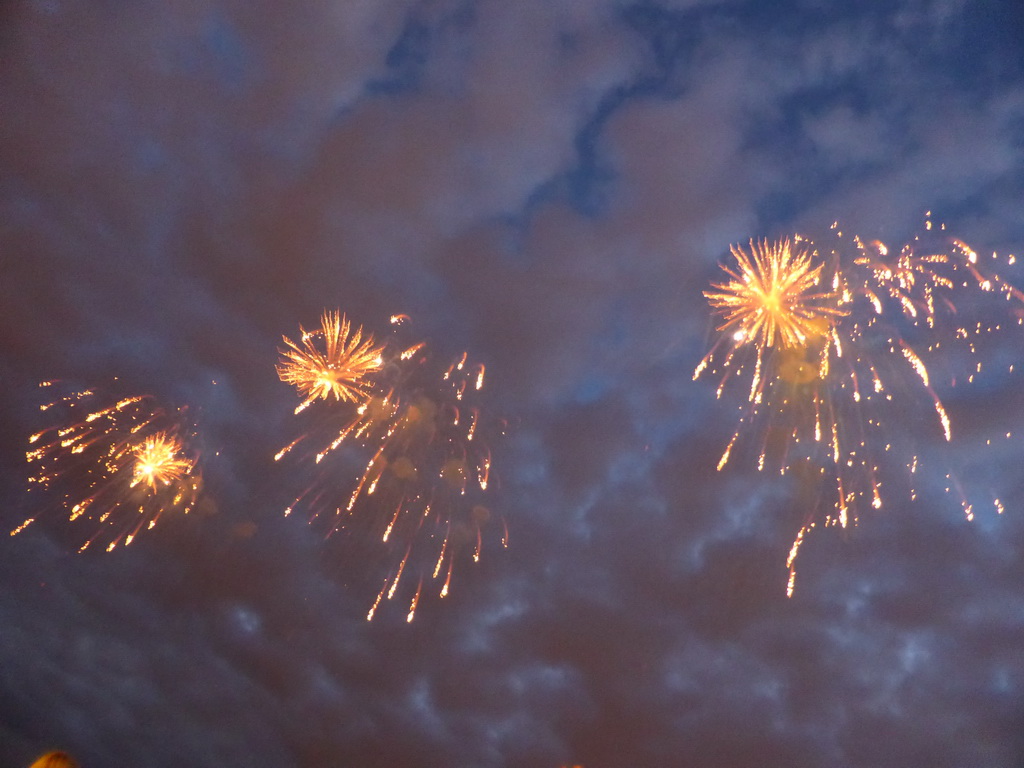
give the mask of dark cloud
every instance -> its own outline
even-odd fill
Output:
[[[906,442],[921,446],[917,502],[894,498],[847,530],[814,528],[801,547],[796,596],[785,599],[786,556],[820,489],[808,478],[761,473],[746,459],[715,472],[739,402],[692,375],[713,330],[703,293],[729,244],[832,224],[897,246],[918,229],[928,210],[981,252],[1020,250],[1024,95],[1017,4],[924,0],[843,6],[818,2],[385,2],[113,4],[42,0],[9,3],[0,12],[0,370],[5,386],[0,472],[9,529],[37,510],[24,492],[24,437],[46,421],[37,411],[39,379],[110,382],[192,407],[202,432],[207,498],[189,517],[167,520],[120,552],[75,556],[72,527],[53,517],[4,542],[0,607],[0,759],[15,766],[58,746],[88,765],[453,765],[1012,766],[1024,758],[1024,693],[1020,452],[1020,343],[994,341],[985,351],[993,364],[972,389],[936,383],[953,417],[956,443],[937,445],[930,402],[905,411]],[[443,357],[465,349],[487,365],[486,412],[508,419],[508,436],[493,443],[498,486],[490,524],[509,523],[509,549],[489,538],[482,559],[457,571],[451,596],[426,599],[411,626],[392,604],[367,624],[379,554],[370,544],[322,542],[322,532],[282,513],[297,480],[270,458],[293,434],[293,397],[272,369],[279,338],[315,324],[323,308],[339,308],[378,333],[400,311]],[[968,523],[947,471],[978,501]]]

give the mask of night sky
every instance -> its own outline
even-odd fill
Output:
[[[972,389],[944,389],[956,437],[945,458],[980,498],[999,496],[1007,511],[979,502],[969,523],[936,464],[923,471],[917,501],[895,496],[847,530],[815,530],[802,547],[795,596],[786,599],[786,555],[811,503],[795,484],[741,460],[714,471],[743,398],[715,400],[715,381],[691,378],[715,331],[704,292],[733,243],[841,227],[897,247],[921,231],[927,211],[980,253],[1024,254],[1024,5],[1017,1],[613,0],[314,0],[306,2],[12,0],[0,6],[0,473],[5,531],[39,510],[26,490],[26,437],[45,424],[38,382],[47,378],[146,393],[195,416],[206,478],[203,500],[188,517],[168,517],[125,549],[76,553],[85,529],[53,514],[15,537],[0,536],[0,764],[21,767],[47,749],[65,748],[86,766],[580,766],[998,768],[1024,765],[1024,444],[1004,439],[980,460],[972,445],[1005,431],[1024,435],[1024,336],[1009,334],[988,351],[1018,368]],[[448,598],[426,597],[409,625],[403,602],[365,621],[376,588],[361,571],[371,558],[358,541],[339,542],[283,510],[294,497],[298,471],[271,458],[296,433],[295,394],[274,372],[280,341],[336,307],[378,334],[401,312],[443,360],[465,351],[488,367],[483,410],[509,427],[491,446],[497,483],[481,561],[460,563]],[[933,418],[908,423],[903,436],[926,447],[937,441]]]

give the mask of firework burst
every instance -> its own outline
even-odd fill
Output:
[[[836,319],[848,313],[838,304],[836,291],[819,291],[823,264],[813,265],[810,251],[805,244],[786,239],[772,245],[751,241],[749,254],[739,246],[730,248],[737,266],[722,265],[723,270],[731,277],[727,282],[712,284],[719,291],[705,292],[710,304],[725,320],[717,329],[723,332],[732,330],[732,340],[738,344],[751,343],[757,351],[775,348],[793,349],[807,346],[811,340],[818,339],[825,335]]]
[[[282,381],[294,385],[304,400],[296,409],[297,414],[317,399],[353,402],[362,400],[369,392],[368,378],[379,371],[383,363],[381,347],[376,346],[372,336],[365,336],[361,327],[353,330],[348,320],[338,312],[324,311],[319,329],[308,331],[301,327],[299,343],[283,336],[285,347],[278,350],[282,358],[276,369]]]
[[[94,530],[78,551],[84,551],[99,539],[104,542],[107,551],[132,542],[143,529],[152,529],[163,515],[174,512],[189,513],[198,497],[203,479],[197,468],[198,455],[190,446],[194,440],[183,409],[168,413],[147,396],[126,397],[118,400],[105,399],[93,390],[67,390],[57,382],[44,382],[39,386],[59,394],[41,407],[42,411],[58,416],[58,423],[31,436],[26,457],[33,470],[29,478],[29,492],[46,497],[48,505],[62,509],[70,521],[90,520]],[[10,533],[15,536],[36,520],[33,515]]]
[[[464,353],[448,366],[439,366],[425,342],[401,343],[406,316],[392,317],[395,333],[377,352],[380,365],[362,379],[358,396],[320,404],[305,415],[309,423],[300,437],[277,452],[276,461],[296,452],[311,477],[307,485],[285,512],[286,516],[300,510],[311,520],[323,526],[327,536],[344,531],[349,542],[378,551],[385,576],[366,618],[372,619],[384,598],[393,599],[403,588],[409,597],[407,619],[411,622],[425,588],[435,590],[441,598],[448,595],[456,562],[462,559],[480,560],[484,528],[491,513],[483,503],[490,485],[491,457],[482,433],[487,431],[477,401],[484,382],[484,366],[471,364]],[[366,346],[373,347],[372,337],[367,337]]]
[[[758,469],[816,479],[826,512],[820,521],[812,510],[795,538],[788,559],[788,595],[793,593],[796,557],[807,533],[818,524],[849,526],[865,505],[878,510],[890,488],[903,487],[914,500],[920,455],[908,438],[910,425],[923,415],[932,422],[934,437],[943,442],[953,441],[953,424],[937,388],[936,370],[945,384],[972,383],[981,373],[983,339],[1022,324],[1024,294],[982,266],[979,255],[961,241],[940,237],[928,221],[925,234],[893,255],[884,243],[849,239],[833,224],[830,247],[797,236],[772,244],[751,242],[749,251],[732,247],[733,263],[721,265],[729,278],[704,293],[720,321],[718,339],[696,368],[694,380],[706,373],[718,378],[717,397],[734,381],[743,381],[746,398],[739,421],[717,465],[720,471],[739,450],[753,457]],[[973,506],[952,472],[946,490],[956,496],[968,520],[973,518]],[[1005,300],[1001,306],[989,300],[995,295]],[[992,505],[1002,513],[1002,505],[996,497]]]

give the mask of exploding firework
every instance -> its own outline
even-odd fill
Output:
[[[787,349],[806,347],[813,340],[822,338],[839,318],[849,313],[838,304],[836,291],[819,291],[824,263],[814,265],[809,249],[786,239],[773,245],[751,242],[749,254],[740,247],[732,247],[731,252],[737,263],[736,269],[724,264],[723,269],[730,277],[729,282],[712,284],[719,292],[704,292],[710,303],[725,320],[719,331],[733,330],[732,339],[737,345],[749,343],[759,352],[777,347]]]
[[[491,483],[491,455],[483,433],[488,430],[477,403],[484,381],[484,366],[471,364],[465,353],[445,367],[438,365],[425,342],[401,343],[406,316],[393,316],[394,335],[383,347],[376,347],[372,337],[363,337],[367,349],[375,349],[378,366],[362,376],[357,396],[320,403],[304,415],[310,423],[300,437],[279,451],[275,461],[292,453],[301,454],[312,479],[285,512],[286,516],[301,509],[311,521],[324,526],[327,536],[344,531],[349,542],[364,547],[378,541],[386,575],[366,618],[372,619],[383,599],[397,596],[401,584],[410,583],[407,620],[412,621],[423,590],[433,581],[440,598],[448,595],[456,562],[461,559],[479,560],[489,511],[483,503]],[[501,541],[507,545],[507,531]]]
[[[78,551],[82,552],[98,540],[105,542],[106,550],[131,543],[141,530],[153,528],[164,514],[175,512],[189,513],[198,498],[202,480],[197,468],[198,454],[191,446],[194,441],[185,409],[167,412],[146,395],[107,400],[94,390],[67,390],[57,382],[43,382],[40,386],[58,395],[40,408],[45,412],[57,416],[57,423],[31,436],[26,457],[32,470],[29,479],[29,491],[67,514],[69,521],[91,520],[92,532]],[[15,536],[37,519],[33,515],[10,533]]]
[[[380,371],[383,361],[381,356],[382,348],[375,346],[372,336],[364,336],[362,328],[352,329],[348,320],[337,312],[324,312],[319,330],[307,331],[300,326],[301,335],[299,344],[284,336],[285,347],[279,350],[282,358],[276,369],[282,381],[294,385],[304,399],[296,409],[297,414],[318,398],[346,402],[361,401],[369,392],[368,378]]]
[[[925,243],[920,236],[893,256],[883,243],[846,239],[834,224],[831,247],[797,236],[773,244],[750,242],[750,248],[732,247],[733,263],[721,265],[729,278],[704,293],[720,321],[718,339],[694,371],[694,380],[706,372],[718,378],[718,398],[733,380],[744,382],[745,400],[738,423],[717,465],[720,471],[743,446],[759,469],[817,479],[826,512],[820,523],[844,527],[855,522],[861,507],[881,508],[886,489],[903,486],[913,500],[920,456],[907,437],[915,420],[925,415],[937,440],[953,440],[951,419],[936,389],[936,369],[948,384],[971,383],[982,373],[981,350],[984,338],[1022,324],[1024,294],[983,266],[978,254],[961,241],[937,237],[927,221]],[[807,533],[820,522],[812,510],[794,540],[787,563],[789,571],[787,595],[793,592],[796,557]],[[973,519],[973,506],[952,472],[946,490],[956,495],[968,519]],[[994,295],[1005,300],[1000,307],[988,300]],[[1001,513],[1003,504],[996,498],[992,505]]]

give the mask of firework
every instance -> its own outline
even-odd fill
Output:
[[[812,340],[822,338],[838,318],[848,313],[839,305],[835,291],[819,291],[824,264],[813,265],[810,250],[803,244],[785,239],[773,245],[751,241],[749,254],[740,247],[732,247],[731,252],[737,264],[735,269],[725,264],[722,268],[732,278],[724,283],[713,284],[718,292],[704,292],[710,303],[725,320],[719,331],[733,330],[731,336],[736,344],[751,344],[760,351],[777,347],[787,349],[806,347]]]
[[[57,418],[57,423],[31,436],[26,457],[31,468],[29,491],[67,513],[69,521],[90,520],[94,529],[78,551],[82,552],[98,540],[106,542],[106,551],[131,543],[141,530],[153,528],[164,514],[175,512],[188,513],[196,502],[202,482],[197,466],[198,455],[190,446],[193,441],[185,409],[167,413],[148,396],[127,397],[116,400],[98,395],[95,390],[68,390],[57,382],[43,382],[40,386],[58,395],[40,408]],[[37,519],[33,515],[10,533],[18,534]]]
[[[285,347],[279,350],[282,358],[276,369],[282,381],[294,385],[305,400],[295,409],[297,414],[317,399],[353,402],[362,400],[369,393],[368,378],[379,371],[382,365],[382,348],[375,345],[372,336],[365,336],[361,327],[353,330],[347,319],[338,312],[324,311],[319,330],[307,331],[300,326],[301,337],[298,343],[283,336]]]
[[[720,321],[720,336],[694,371],[694,380],[706,373],[718,377],[717,397],[734,381],[744,381],[745,400],[738,423],[717,465],[720,471],[740,449],[753,457],[759,471],[799,472],[802,478],[816,478],[825,500],[823,519],[810,512],[790,548],[788,594],[793,594],[796,556],[808,532],[819,523],[844,527],[855,522],[862,507],[882,508],[885,489],[902,486],[915,499],[919,456],[907,437],[914,418],[929,414],[935,439],[952,442],[954,426],[936,387],[934,370],[941,370],[943,382],[971,384],[982,371],[982,338],[1021,325],[1023,294],[983,266],[978,254],[961,241],[937,237],[929,221],[925,239],[920,236],[893,256],[883,243],[846,239],[834,224],[829,246],[800,237],[731,248],[733,263],[721,265],[729,278],[704,293]],[[973,519],[973,507],[952,472],[947,490],[956,495],[968,519]],[[1007,301],[1011,311],[992,303],[993,295]],[[995,510],[1002,513],[1002,503],[993,498]]]
[[[490,484],[491,457],[482,433],[487,430],[477,402],[484,383],[484,366],[471,364],[464,353],[447,366],[439,366],[425,342],[401,343],[406,316],[392,317],[396,332],[383,347],[376,347],[377,368],[365,372],[356,395],[320,403],[306,414],[308,428],[274,457],[278,461],[295,452],[312,478],[284,514],[302,511],[330,535],[343,531],[348,541],[379,553],[386,575],[366,618],[372,619],[383,600],[395,598],[403,584],[409,583],[408,621],[412,620],[424,589],[434,589],[440,597],[447,596],[458,559],[480,560],[484,525],[491,514],[483,503]]]

